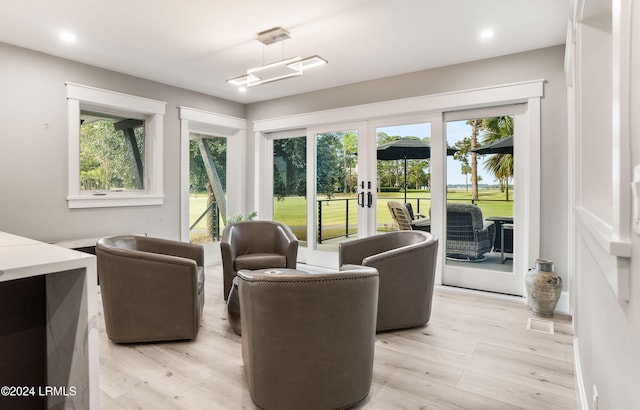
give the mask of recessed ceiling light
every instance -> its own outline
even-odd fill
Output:
[[[494,37],[494,31],[491,29],[485,29],[480,32],[480,37],[482,40],[486,40],[490,39]]]
[[[60,32],[59,37],[63,42],[68,43],[74,43],[78,40],[77,39],[76,35],[71,32],[67,31],[62,31],[64,32]]]

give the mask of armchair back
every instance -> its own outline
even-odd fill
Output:
[[[378,270],[380,279],[376,330],[380,331],[420,326],[428,323],[430,316],[437,258],[438,239],[428,232],[415,231],[396,231],[342,243],[339,246],[339,266],[351,264],[373,267]]]
[[[247,221],[230,224],[225,227],[220,244],[223,268],[223,298],[227,299],[232,286],[233,279],[241,269],[284,268],[295,269],[297,261],[298,241],[289,227],[277,221]]]
[[[199,328],[204,306],[204,251],[202,246],[170,240],[137,236],[115,236],[100,239],[96,245],[97,267],[100,280],[101,293],[107,334],[110,339],[118,343],[144,342],[189,339],[195,339]]]

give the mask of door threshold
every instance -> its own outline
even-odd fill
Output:
[[[436,289],[446,292],[453,292],[469,294],[504,300],[522,303],[526,303],[526,298],[522,296],[511,294],[481,290],[474,289],[450,285],[435,285]]]

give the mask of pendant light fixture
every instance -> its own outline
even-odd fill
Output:
[[[229,84],[248,88],[273,82],[295,77],[302,76],[304,71],[310,68],[326,64],[328,61],[317,55],[304,58],[298,56],[284,59],[284,45],[283,43],[283,58],[278,61],[266,64],[261,66],[248,69],[246,74],[226,80]],[[286,40],[290,38],[289,32],[281,27],[277,27],[257,34],[257,40],[263,43],[263,47],[272,44]]]

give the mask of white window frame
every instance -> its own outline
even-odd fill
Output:
[[[68,113],[68,193],[67,198],[68,208],[87,208],[162,205],[164,200],[163,187],[163,121],[165,113],[166,102],[135,96],[74,83],[66,82]],[[99,193],[92,191],[82,191],[80,184],[80,109],[129,115],[145,118],[145,131],[144,190],[119,192],[103,191]]]
[[[189,142],[191,133],[197,133],[211,136],[227,138],[227,179],[226,183],[227,191],[227,216],[247,213],[245,202],[246,161],[245,159],[246,119],[219,114],[188,107],[179,106],[179,114],[181,131],[180,136],[180,218],[180,235],[182,241],[188,242],[190,238],[189,223]]]

